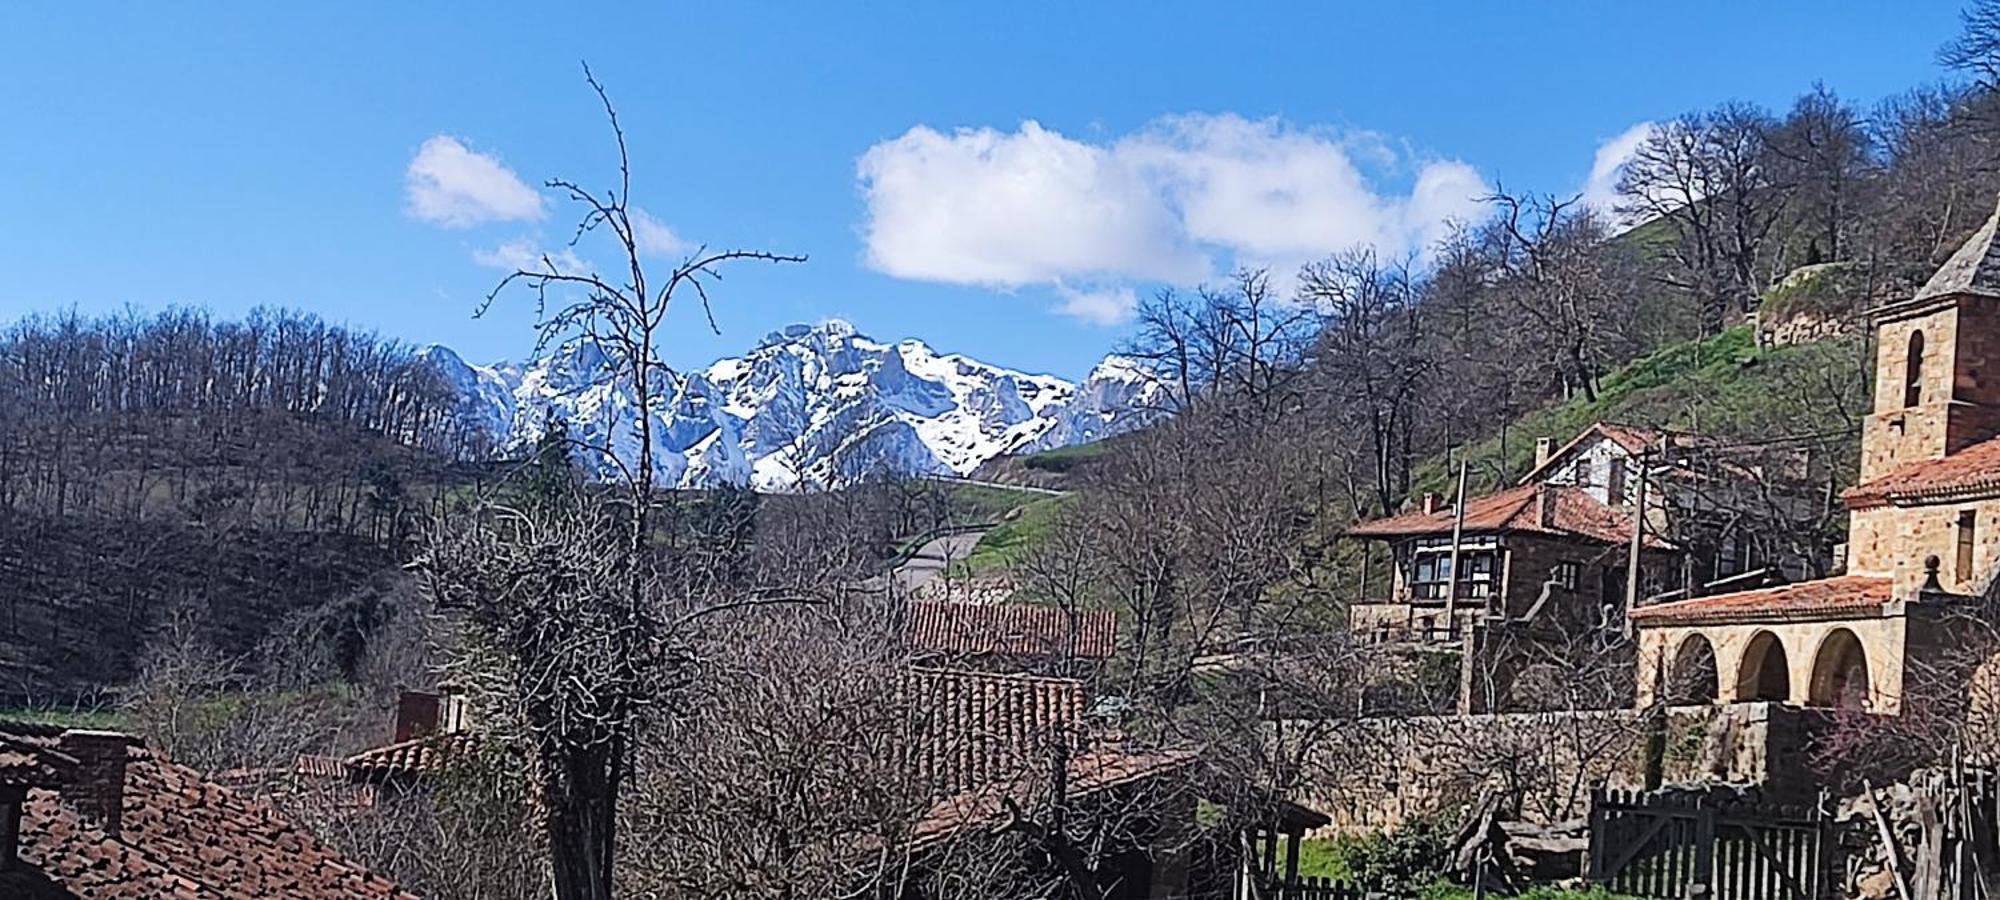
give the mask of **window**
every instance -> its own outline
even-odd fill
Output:
[[[1607,494],[1610,502],[1614,505],[1621,505],[1626,502],[1628,467],[1628,461],[1621,456],[1612,460],[1609,467],[1607,482]]]
[[[1557,563],[1552,572],[1552,581],[1560,588],[1570,591],[1575,591],[1577,587],[1580,567],[1577,563],[1565,561]]]
[[[1412,562],[1410,581],[1411,593],[1414,599],[1440,601],[1444,599],[1451,576],[1451,561],[1448,549],[1442,552],[1431,550],[1420,551]],[[1483,599],[1491,595],[1497,556],[1493,550],[1466,550],[1461,546],[1459,563],[1461,572],[1458,582],[1458,595],[1460,599]]]
[[[1907,348],[1903,405],[1907,408],[1919,405],[1922,398],[1922,376],[1925,339],[1922,331],[1913,331],[1910,337]]]
[[[1573,476],[1576,486],[1583,488],[1591,487],[1594,477],[1593,462],[1588,456],[1578,460],[1573,469]]]
[[[1731,535],[1724,538],[1720,543],[1717,550],[1715,575],[1717,579],[1728,578],[1744,572],[1748,570],[1744,542],[1739,535]]]
[[[1976,513],[1972,510],[1960,511],[1957,519],[1955,577],[1960,583],[1969,582],[1973,577],[1973,569],[1976,540]]]

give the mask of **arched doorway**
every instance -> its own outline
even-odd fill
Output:
[[[1789,663],[1784,647],[1775,635],[1767,631],[1761,631],[1752,637],[1742,656],[1736,680],[1736,701],[1770,701],[1785,702],[1790,700]]]
[[[1717,698],[1719,679],[1715,654],[1711,642],[1701,634],[1689,634],[1679,642],[1672,656],[1663,693],[1668,705],[1700,705],[1713,703]]]
[[[1808,694],[1810,705],[1847,710],[1864,710],[1869,706],[1870,686],[1865,650],[1858,638],[1847,628],[1839,628],[1825,636],[1815,654]]]

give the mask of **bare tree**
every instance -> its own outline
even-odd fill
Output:
[[[583,487],[563,490],[534,507],[513,507],[492,503],[435,537],[423,564],[428,586],[440,608],[462,611],[484,637],[490,672],[501,674],[484,695],[500,700],[534,749],[557,896],[566,900],[598,900],[612,896],[618,799],[634,762],[634,739],[654,705],[667,699],[686,651],[686,626],[710,610],[743,602],[743,597],[716,598],[705,585],[663,578],[655,550],[657,489],[651,412],[673,376],[658,356],[666,318],[676,299],[690,295],[709,314],[710,289],[725,264],[741,261],[802,262],[805,258],[761,251],[696,249],[659,278],[648,277],[646,244],[631,199],[631,172],[625,134],[608,95],[586,66],[584,76],[601,103],[618,147],[617,186],[599,194],[560,177],[546,184],[584,210],[570,242],[608,233],[619,263],[616,275],[565,267],[551,254],[500,279],[480,313],[511,285],[523,284],[536,295],[536,328],[542,344],[577,336],[600,346],[637,406],[633,459],[622,459],[613,446],[581,445],[619,468],[622,496],[612,500]]]
[[[1750,310],[1769,279],[1767,240],[1789,196],[1785,186],[1775,182],[1767,140],[1773,124],[1767,112],[1742,104],[1726,104],[1708,112],[1687,114],[1654,128],[1626,166],[1619,182],[1626,215],[1666,221],[1676,239],[1664,249],[1673,266],[1656,276],[1666,285],[1688,292],[1701,304],[1705,333],[1719,332],[1729,315]]]
[[[1323,319],[1312,356],[1314,374],[1334,417],[1350,420],[1365,437],[1378,513],[1389,514],[1408,491],[1418,402],[1434,363],[1427,353],[1421,294],[1406,267],[1383,265],[1371,251],[1353,251],[1305,267],[1300,276],[1299,302],[1319,311]]]

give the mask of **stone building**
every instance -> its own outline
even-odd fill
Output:
[[[1643,607],[1630,614],[1639,638],[1639,702],[1689,703],[1764,700],[1892,713],[1900,711],[1913,674],[1909,662],[1945,639],[1943,619],[1986,590],[2000,547],[2000,248],[1995,247],[1996,214],[1914,296],[1871,311],[1876,346],[1873,411],[1864,423],[1858,485],[1843,495],[1851,517],[1844,573],[1825,579]]]

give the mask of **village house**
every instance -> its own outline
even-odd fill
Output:
[[[1511,488],[1467,499],[1463,515],[1430,493],[1416,510],[1355,525],[1348,535],[1386,542],[1393,565],[1387,596],[1352,605],[1349,620],[1355,632],[1372,640],[1458,643],[1473,626],[1497,620],[1518,623],[1603,622],[1623,606],[1638,495],[1638,457],[1661,438],[1654,431],[1600,422],[1557,450],[1542,441],[1535,468]],[[1642,577],[1657,579],[1672,566],[1674,551],[1656,522],[1642,534]]]
[[[1876,345],[1873,407],[1863,426],[1858,484],[1843,495],[1851,517],[1844,571],[1830,578],[1646,606],[1631,612],[1638,638],[1639,703],[1687,704],[1768,701],[1897,713],[1910,691],[1914,660],[1934,655],[1952,638],[1949,619],[1988,589],[2000,549],[2000,256],[1995,244],[1998,214],[1974,234],[1914,296],[1871,311]]]
[[[0,723],[0,896],[14,900],[77,898],[241,897],[414,898],[391,881],[356,864],[262,802],[215,783],[145,747],[138,739],[124,734],[17,723]]]

